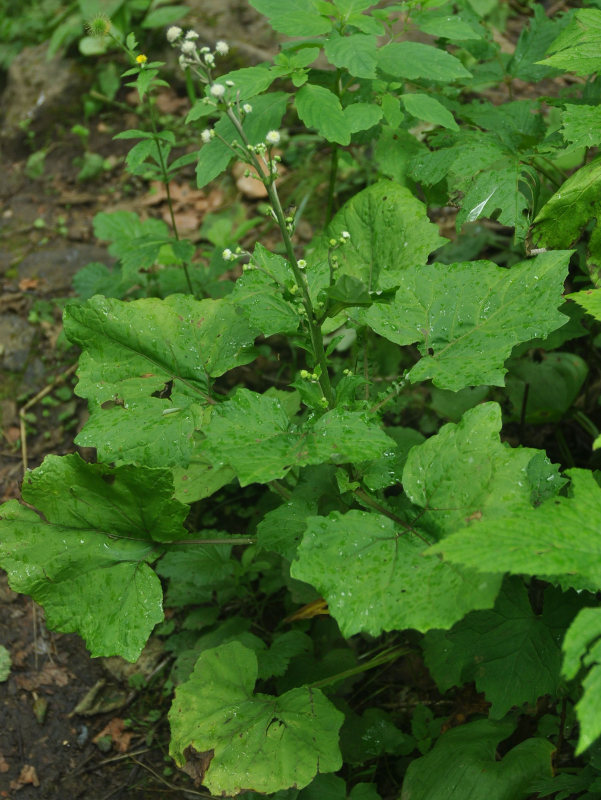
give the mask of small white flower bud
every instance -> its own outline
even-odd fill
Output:
[[[248,103],[246,103],[242,106],[242,110],[247,114],[252,112],[252,105]]]
[[[303,259],[299,259],[297,262],[299,268],[302,269],[306,268],[307,262]]]
[[[195,31],[193,30],[188,30],[185,35],[185,39],[188,40],[195,40],[199,38],[199,34]]]
[[[185,40],[181,46],[181,51],[184,55],[191,56],[196,53],[196,46],[193,41]]]
[[[208,143],[211,141],[212,137],[212,131],[209,129],[204,129],[201,133],[201,138],[204,143]]]
[[[270,130],[267,134],[265,138],[266,142],[271,145],[275,145],[279,144],[281,139],[280,134],[277,130]]]
[[[215,46],[215,51],[220,55],[224,56],[228,54],[229,50],[229,45],[224,41],[219,40]]]
[[[349,240],[351,237],[350,233],[348,231],[344,230],[341,233],[341,238],[347,240]]]
[[[230,87],[230,88],[235,86],[235,82],[231,80],[226,80],[225,82],[226,86]]]
[[[214,66],[215,64],[215,60],[212,54],[210,53],[204,53],[203,57],[204,62],[209,66]]]
[[[169,43],[173,43],[181,36],[183,31],[180,27],[176,26],[172,26],[168,28],[166,33],[166,37]]]
[[[227,261],[233,261],[235,257],[231,250],[232,249],[226,248],[222,251],[222,258]]]
[[[210,86],[210,94],[214,97],[218,98],[222,98],[225,94],[226,88],[223,84],[215,83]]]

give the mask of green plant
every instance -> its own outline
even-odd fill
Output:
[[[187,122],[202,125],[200,151],[171,161],[174,136],[158,129],[152,101],[161,65],[139,52],[132,34],[124,40],[133,66],[124,73],[148,107],[148,127],[119,134],[136,140],[126,166],[164,181],[194,160],[199,187],[218,176],[235,157],[261,176],[281,242],[272,252],[257,242],[251,254],[232,242],[220,255],[232,269],[230,293],[198,299],[208,285],[195,277],[194,244],[158,223],[123,213],[96,218],[97,234],[112,242],[121,264],[116,285],[64,311],[66,336],[82,349],[76,393],[89,401],[90,417],[76,443],[96,448],[98,463],[51,455],[24,479],[22,499],[1,506],[0,559],[13,587],[44,604],[49,626],[82,634],[93,654],[137,658],[156,624],[172,657],[171,753],[178,764],[216,795],[373,800],[378,797],[508,799],[599,792],[601,584],[598,537],[601,502],[592,448],[601,444],[592,415],[600,398],[586,371],[599,369],[594,338],[601,310],[597,287],[599,162],[595,159],[598,79],[575,85],[569,97],[519,100],[513,97],[515,81],[536,82],[568,69],[587,76],[598,68],[601,10],[581,9],[548,20],[537,5],[512,54],[501,53],[486,18],[496,4],[473,0],[447,5],[402,3],[378,10],[367,0],[251,0],[278,32],[296,37],[272,63],[218,76],[217,65],[228,46],[199,47],[196,35],[171,27],[166,35],[199,88]],[[330,164],[321,202],[326,224],[301,254],[295,237],[302,197],[279,198],[279,166],[298,118],[320,136],[315,153]],[[457,229],[495,218],[495,234],[452,244],[466,259],[445,261],[445,243],[426,211],[451,201],[458,205]],[[168,255],[187,291],[125,301],[114,296],[140,282],[162,253]],[[405,658],[427,667],[439,693],[460,709],[427,707],[434,684],[416,690],[404,710],[394,666]],[[341,151],[365,186],[347,198],[337,192]],[[469,99],[484,86],[498,83],[507,90],[507,104]],[[412,25],[437,39],[428,45],[401,38]],[[525,446],[526,433],[540,441],[548,424],[545,447],[564,461],[554,465],[543,447]],[[482,247],[504,249],[505,268],[480,257]],[[579,452],[565,434],[576,426],[587,436]],[[163,586],[167,605],[180,611],[177,622],[163,623]],[[313,68],[322,51],[333,69]],[[586,287],[563,297],[565,281]],[[377,173],[367,167],[371,147]]]

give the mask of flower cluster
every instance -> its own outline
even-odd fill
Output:
[[[185,32],[179,26],[170,26],[165,34],[168,42],[180,50],[179,62],[182,69],[192,68],[197,71],[203,82],[210,83],[210,69],[215,66],[215,56],[226,56],[229,51],[229,45],[224,41],[217,41],[214,50],[206,46],[198,47],[197,41],[200,35],[192,29]]]

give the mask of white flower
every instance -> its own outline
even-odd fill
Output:
[[[271,145],[275,145],[279,144],[281,139],[280,134],[277,130],[270,130],[267,134],[265,138],[266,142]]]
[[[195,31],[193,30],[188,30],[185,35],[185,39],[190,40],[195,40],[199,38],[199,34]]]
[[[169,43],[174,43],[181,35],[183,31],[180,27],[176,26],[172,26],[168,28],[166,33],[166,37]]]
[[[204,62],[209,66],[213,66],[215,65],[215,61],[214,56],[210,53],[205,53],[203,56]]]
[[[187,40],[182,43],[181,48],[181,52],[188,56],[193,56],[196,52],[196,46],[193,41]]]
[[[212,140],[213,133],[211,129],[204,129],[201,133],[201,138],[204,143],[208,143]]]
[[[222,258],[227,261],[233,261],[235,258],[234,254],[232,253],[231,249],[227,248],[222,251]]]
[[[297,262],[297,264],[300,269],[304,269],[306,267],[307,263],[304,259],[299,259]]]
[[[252,112],[252,105],[248,103],[246,103],[242,106],[242,110],[247,114]]]
[[[189,62],[186,56],[182,54],[181,53],[178,60],[179,62],[179,66],[180,66],[182,70],[186,70],[189,64]]]
[[[347,240],[349,240],[351,237],[349,232],[345,230],[344,229],[341,233],[341,238]]]
[[[235,86],[235,82],[231,80],[226,80],[225,83],[227,87],[231,87],[230,88]]]
[[[228,54],[229,50],[229,45],[224,41],[219,40],[215,46],[215,51],[220,55],[224,56]]]
[[[215,83],[210,86],[210,93],[213,97],[220,98],[224,96],[226,88],[223,84]]]

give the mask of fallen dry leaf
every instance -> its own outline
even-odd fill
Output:
[[[2,754],[1,752],[0,754],[0,773],[5,773],[9,771],[10,767],[8,763]]]
[[[96,743],[105,736],[110,736],[113,742],[114,747],[118,752],[123,753],[127,752],[133,735],[133,731],[124,732],[124,720],[119,718],[114,718],[91,740]]]
[[[20,789],[27,784],[33,784],[34,787],[39,787],[40,784],[35,767],[31,765],[23,765],[23,767],[18,778],[10,782],[10,788],[16,790]]]
[[[19,281],[18,286],[21,291],[25,291],[32,290],[37,288],[39,284],[39,279],[35,278],[23,278]]]
[[[70,674],[67,669],[56,664],[48,662],[42,669],[36,672],[30,672],[16,675],[15,679],[19,687],[27,691],[32,691],[43,685],[53,685],[63,687],[69,683],[70,678]]]

